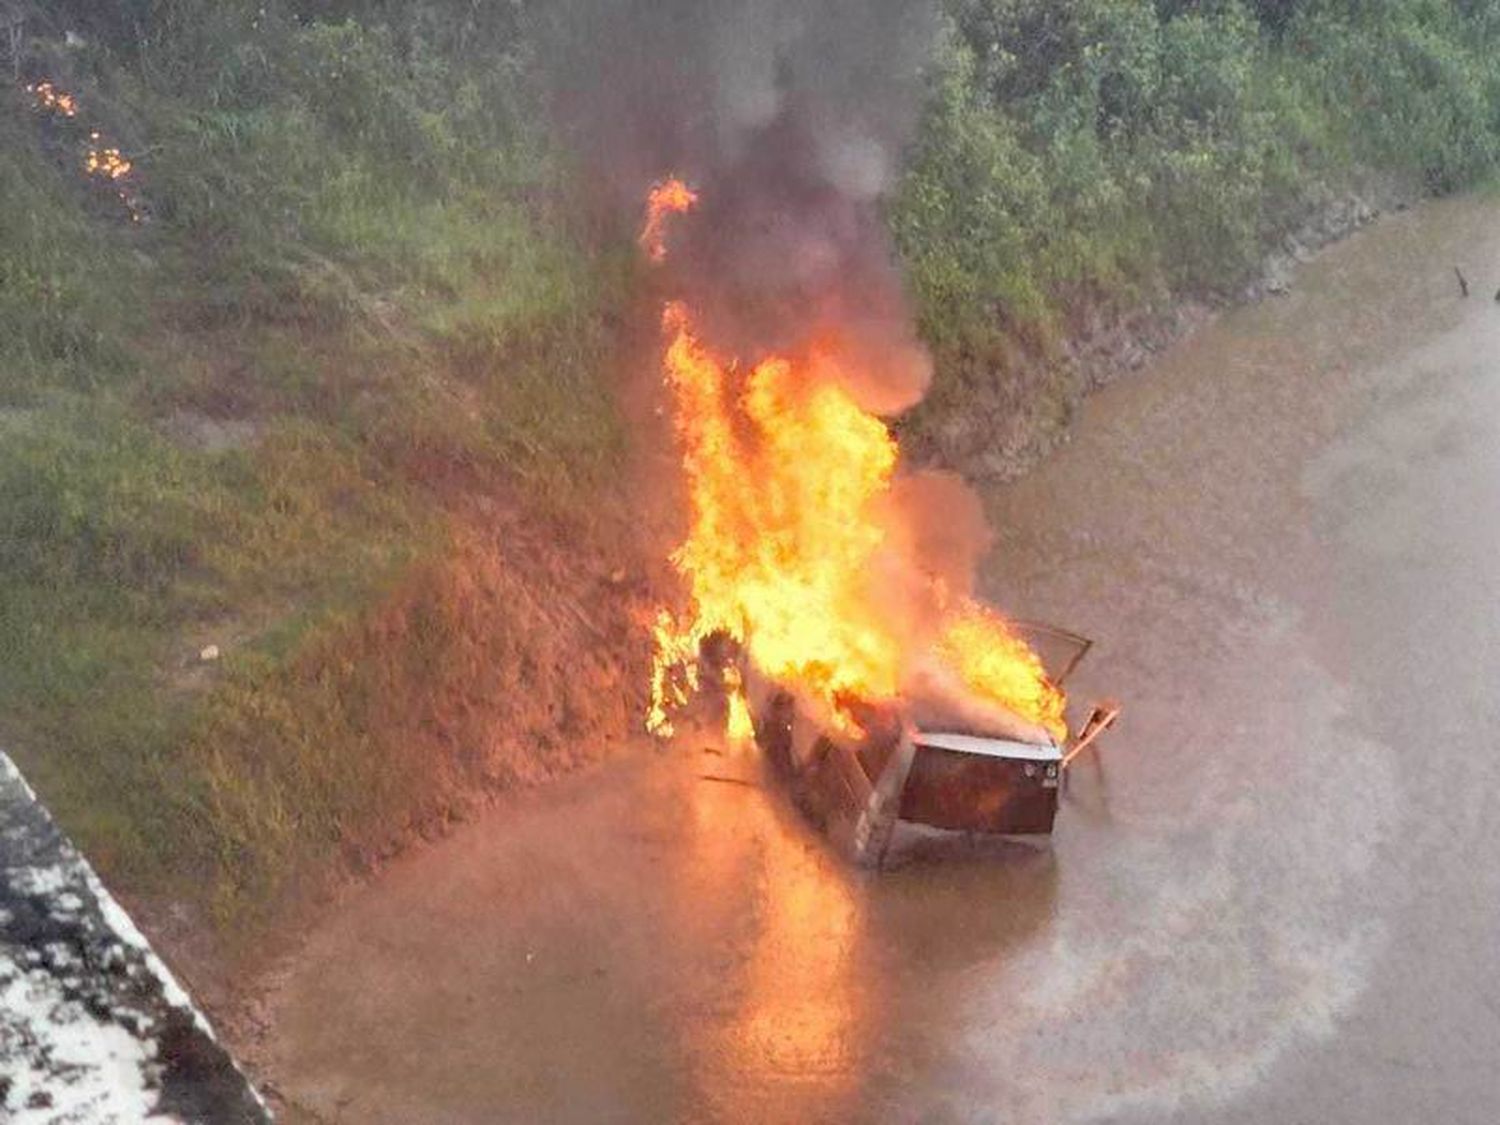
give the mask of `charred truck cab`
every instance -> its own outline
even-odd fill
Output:
[[[784,779],[796,804],[838,847],[861,865],[881,866],[899,821],[941,829],[1006,836],[1045,837],[1052,832],[1066,768],[1118,715],[1117,705],[1097,706],[1084,726],[1064,741],[1004,710],[957,705],[938,687],[917,691],[899,706],[854,706],[844,729],[830,729],[810,719],[790,693],[748,672],[744,678],[757,741],[775,771]],[[1092,645],[1086,638],[1047,626],[1022,626],[1037,651],[1045,653],[1044,640],[1070,651],[1051,678],[1061,685]]]

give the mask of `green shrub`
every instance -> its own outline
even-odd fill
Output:
[[[1130,304],[1171,294],[1232,291],[1313,203],[1370,168],[1446,190],[1483,179],[1500,159],[1500,15],[1492,5],[1393,0],[1374,5],[1315,0],[1242,4],[1227,0],[1065,0],[949,0],[947,41],[933,68],[932,92],[890,220],[927,337],[938,359],[938,396],[1002,374],[1016,348],[1044,351],[1060,320],[1082,300]]]
[[[1356,151],[1369,162],[1413,169],[1433,191],[1448,191],[1482,177],[1500,157],[1500,82],[1494,49],[1500,44],[1500,17],[1487,5],[1475,5],[1473,16],[1462,15],[1462,6],[1418,0],[1389,0],[1375,5],[1330,4],[1310,7],[1291,28],[1298,46],[1310,56],[1324,108],[1356,142]]]

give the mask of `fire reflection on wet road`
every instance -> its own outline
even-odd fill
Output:
[[[324,1119],[373,1122],[618,1121],[1407,1121],[1490,1122],[1500,1117],[1500,1085],[1489,1057],[1500,1026],[1493,952],[1500,940],[1500,760],[1492,753],[1500,701],[1500,308],[1453,292],[1451,267],[1500,286],[1500,207],[1463,199],[1392,217],[1309,265],[1291,297],[1233,313],[1086,405],[1073,441],[1030,477],[987,498],[1000,536],[986,593],[1025,616],[1056,620],[1099,639],[1073,694],[1119,694],[1128,706],[1097,771],[1077,775],[1050,850],[904,839],[897,869],[875,879],[846,870],[766,791],[700,778],[707,771],[756,780],[751,760],[703,756],[695,746],[633,758],[506,803],[450,840],[400,861],[323,923],[272,991],[271,1080]]]
[[[747,927],[746,953],[730,974],[727,1018],[706,1028],[701,1038],[688,1023],[682,1050],[700,1058],[699,1088],[711,1094],[729,1080],[741,1088],[737,1097],[752,1096],[756,1088],[772,1091],[783,1106],[811,1094],[816,1103],[849,1092],[863,1056],[862,1028],[869,1027],[868,990],[860,985],[860,941],[865,926],[860,902],[842,871],[765,816],[766,806],[743,791],[712,783],[693,786],[686,796],[693,814],[694,847],[704,885],[694,887],[681,905],[685,913],[701,909],[701,902],[749,879],[760,881]]]

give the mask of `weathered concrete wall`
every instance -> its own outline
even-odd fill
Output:
[[[0,1119],[19,1125],[120,1125],[143,1121],[249,1125],[271,1121],[265,1107],[212,1032],[210,1026],[72,844],[61,833],[9,759],[0,752]]]

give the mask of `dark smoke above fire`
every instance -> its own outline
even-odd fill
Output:
[[[672,225],[668,260],[675,287],[692,296],[707,344],[748,364],[770,353],[797,355],[814,346],[846,357],[840,366],[862,406],[889,417],[915,404],[930,381],[931,361],[917,339],[881,213],[882,198],[895,186],[901,155],[919,109],[923,66],[931,55],[939,21],[927,4],[840,0],[812,4],[775,0],[744,3],[630,0],[621,4],[575,0],[559,5],[546,19],[548,61],[558,122],[611,200],[634,216],[650,184],[667,174],[680,176],[698,191],[701,205]]]

